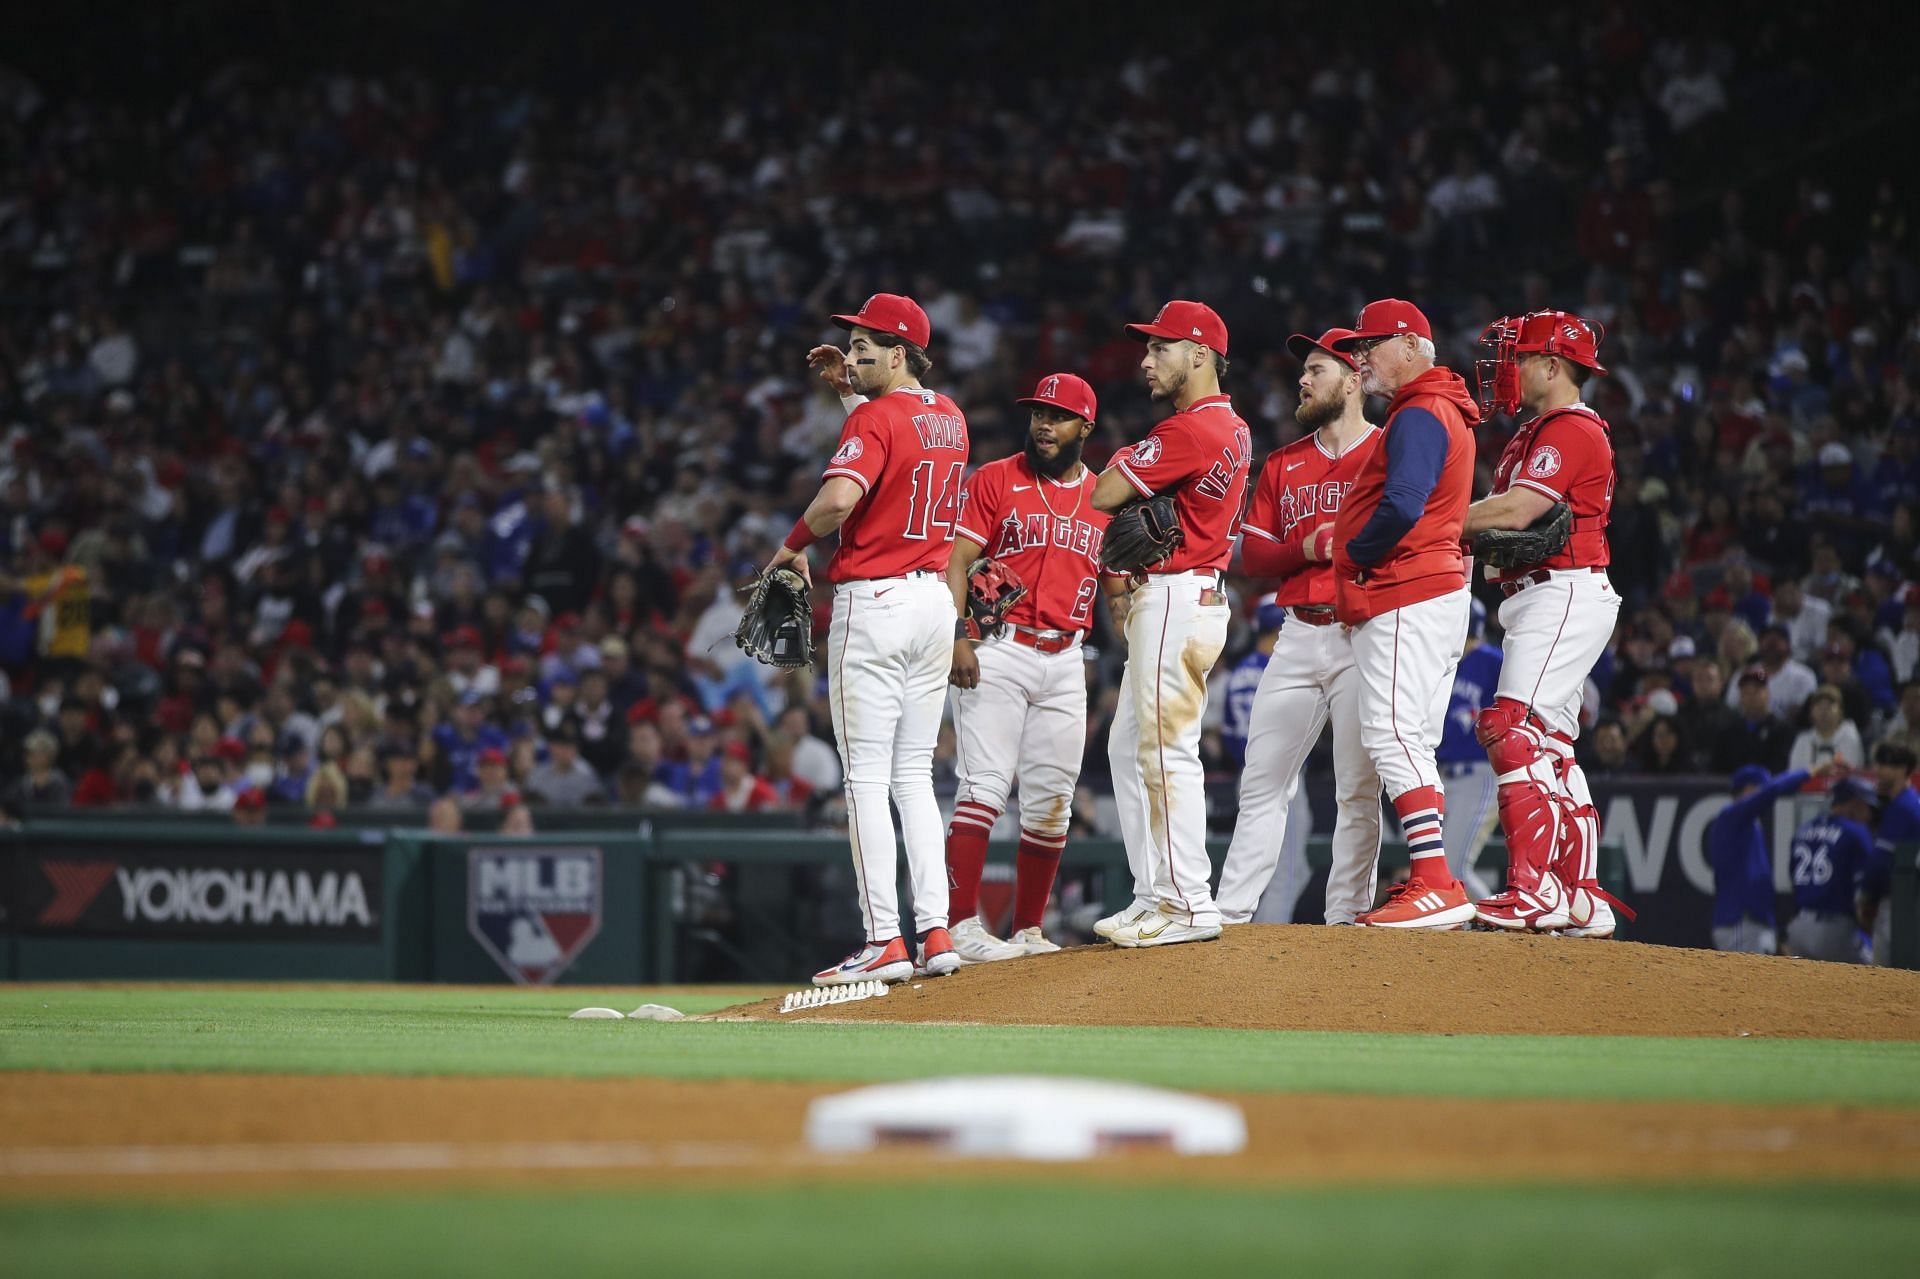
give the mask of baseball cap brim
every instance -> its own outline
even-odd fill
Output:
[[[1155,338],[1177,341],[1199,341],[1189,333],[1180,332],[1165,326],[1130,323],[1124,326],[1127,334],[1138,341],[1145,342]]]
[[[1311,352],[1316,350],[1323,351],[1334,356],[1350,367],[1354,367],[1355,363],[1348,352],[1338,348],[1341,340],[1337,339],[1331,344],[1324,344],[1317,338],[1297,332],[1287,339],[1286,348],[1294,358],[1303,362]]]
[[[1017,405],[1036,405],[1059,409],[1090,423],[1096,419],[1081,415],[1068,405],[1056,400],[1039,397],[1030,396],[1018,398],[1013,402]]]

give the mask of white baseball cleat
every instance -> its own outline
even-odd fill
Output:
[[[1008,940],[1008,944],[1022,947],[1026,955],[1034,955],[1057,952],[1061,947],[1045,938],[1040,927],[1032,926],[1015,932]]]
[[[1604,939],[1613,937],[1616,926],[1616,918],[1611,906],[1603,899],[1584,888],[1576,886],[1569,893],[1568,910],[1571,922],[1559,934],[1567,937]]]
[[[1009,940],[1001,940],[990,933],[977,915],[955,923],[951,930],[953,946],[962,964],[968,965],[993,962],[1024,957],[1030,953],[1022,944]]]
[[[1222,926],[1218,923],[1199,925],[1179,922],[1156,910],[1133,924],[1117,929],[1111,938],[1115,945],[1125,948],[1141,948],[1218,939],[1222,934]]]
[[[913,964],[903,940],[897,937],[883,943],[870,942],[837,965],[817,972],[812,978],[812,984],[822,987],[842,985],[863,981],[902,982],[913,976]]]
[[[1565,929],[1570,921],[1567,893],[1558,878],[1551,874],[1542,874],[1535,889],[1512,888],[1475,904],[1475,919],[1479,922],[1502,930],[1547,932]]]
[[[1092,931],[1098,936],[1111,941],[1116,930],[1134,924],[1151,915],[1157,913],[1157,909],[1134,902],[1114,914],[1102,918],[1093,925]]]

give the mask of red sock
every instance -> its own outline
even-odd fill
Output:
[[[1052,891],[1066,837],[1064,833],[1054,836],[1037,834],[1023,828],[1017,852],[1015,902],[1011,932],[1016,933],[1026,928],[1040,926]]]
[[[1411,859],[1410,876],[1434,888],[1450,888],[1455,881],[1447,867],[1442,837],[1442,821],[1444,813],[1444,799],[1437,787],[1419,787],[1393,798],[1393,807],[1400,821]]]
[[[949,918],[955,923],[978,914],[978,893],[987,853],[988,836],[997,814],[969,801],[960,801],[949,828],[946,850],[950,893]]]

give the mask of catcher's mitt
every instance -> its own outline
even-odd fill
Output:
[[[794,668],[811,666],[813,656],[812,613],[807,584],[797,571],[787,568],[775,568],[763,574],[755,584],[734,636],[738,646],[757,660],[777,667]]]
[[[1478,534],[1473,542],[1475,557],[1497,568],[1512,568],[1539,564],[1561,549],[1569,538],[1573,522],[1570,507],[1564,503],[1556,503],[1526,528],[1518,530],[1488,529]]]
[[[1169,559],[1184,540],[1184,532],[1177,521],[1172,493],[1162,493],[1150,498],[1131,502],[1114,514],[1105,532],[1100,558],[1101,567],[1111,573],[1122,574],[1140,573]]]
[[[967,638],[980,639],[998,633],[1009,611],[1027,594],[1028,587],[1010,566],[989,558],[983,558],[975,561],[969,570],[968,597]]]

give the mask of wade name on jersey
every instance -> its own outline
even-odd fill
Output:
[[[943,413],[926,413],[913,416],[911,420],[923,448],[940,448],[967,451],[968,439],[965,422],[957,416]]]

